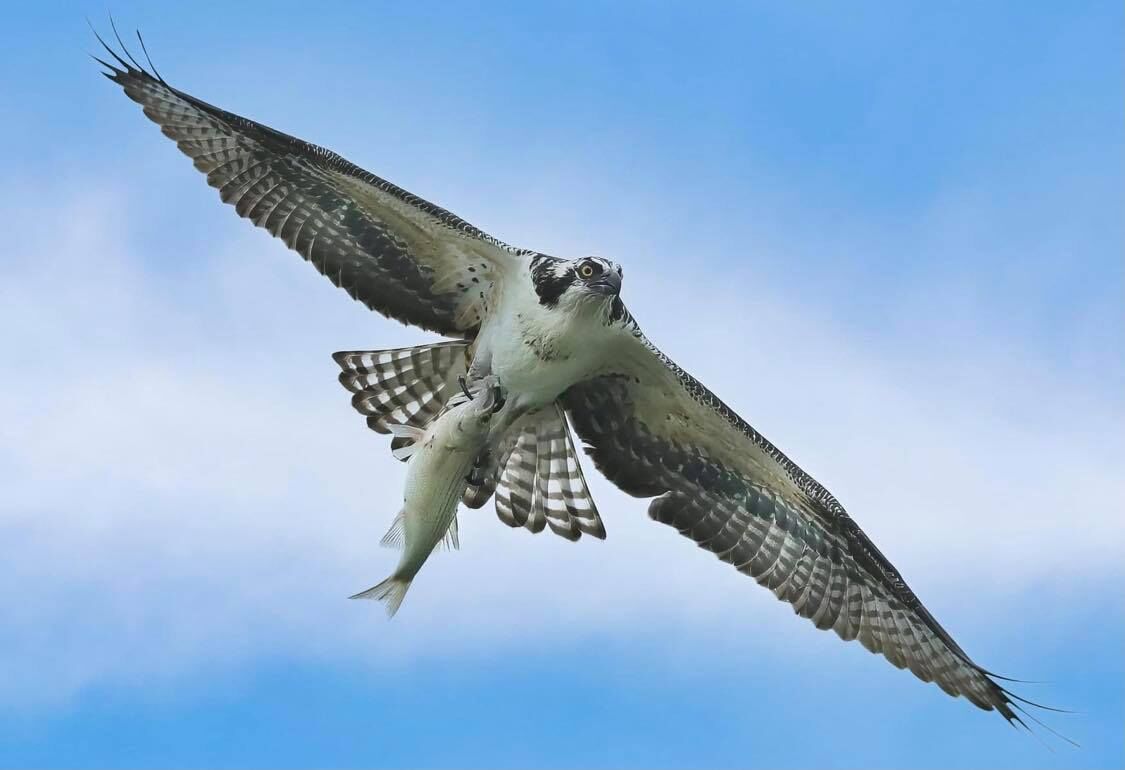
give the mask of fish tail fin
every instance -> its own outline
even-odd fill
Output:
[[[412,583],[412,579],[404,579],[393,576],[368,589],[348,598],[353,599],[374,599],[384,602],[388,617],[393,617],[398,610],[408,589]]]

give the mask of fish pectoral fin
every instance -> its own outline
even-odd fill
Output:
[[[392,456],[399,460],[408,460],[422,445],[422,440],[425,434],[423,430],[413,426],[392,424],[387,426],[395,439],[392,443]],[[403,441],[411,443],[400,444]]]
[[[399,511],[392,523],[390,528],[381,540],[380,544],[385,547],[395,548],[400,550],[404,548],[405,539],[404,532],[404,509]]]
[[[392,456],[396,459],[402,461],[409,460],[416,452],[420,445],[418,442],[414,443],[396,446],[392,443]],[[399,440],[396,437],[395,441]]]
[[[425,434],[425,430],[411,425],[403,424],[392,424],[387,426],[391,434],[395,436],[409,439],[413,441],[419,441]]]
[[[395,548],[401,550],[405,547],[405,512],[403,508],[396,516],[387,532],[380,542],[384,547]],[[455,513],[448,528],[438,545],[446,549],[459,549],[459,534],[457,517]]]

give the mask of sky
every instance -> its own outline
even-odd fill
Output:
[[[417,344],[433,338],[364,310],[273,239],[235,216],[138,108],[98,74],[87,16],[105,33],[105,7],[47,3],[10,9],[0,68],[8,118],[0,123],[0,205],[9,223],[0,257],[0,327],[5,329],[0,409],[0,767],[1121,767],[1125,762],[1125,567],[1125,404],[1122,39],[1121,3],[739,3],[735,4],[339,4],[113,4],[121,28],[141,28],[160,72],[177,88],[334,150],[508,242],[562,256],[605,255],[625,265],[624,299],[650,338],[833,491],[961,645],[986,668],[1026,680],[1017,693],[1077,712],[1041,716],[1082,747],[1074,750],[1040,729],[1031,737],[801,620],[767,592],[645,515],[646,505],[591,477],[609,539],[572,542],[505,528],[488,508],[461,515],[461,551],[432,558],[392,623],[377,605],[345,600],[389,573],[396,555],[377,546],[400,501],[404,470],[351,408],[330,353]]]

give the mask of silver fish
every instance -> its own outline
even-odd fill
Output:
[[[423,430],[405,425],[388,426],[395,437],[414,440],[412,444],[395,449],[393,454],[400,459],[409,459],[404,495],[404,505],[381,542],[385,545],[402,548],[403,552],[395,571],[387,579],[350,599],[377,599],[385,603],[388,617],[395,614],[417,573],[439,542],[458,548],[456,511],[477,458],[487,445],[492,417],[503,405],[503,392],[496,377],[489,377],[479,383],[479,389],[474,396],[461,378],[464,400],[451,399],[449,407]]]

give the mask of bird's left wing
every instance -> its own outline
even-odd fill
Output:
[[[397,320],[449,336],[472,337],[482,321],[492,284],[522,264],[531,253],[506,245],[449,212],[359,168],[334,153],[209,104],[175,88],[128,57],[128,61],[106,46],[116,65],[99,59],[111,81],[116,82],[193,162],[238,214],[279,238],[335,283],[369,308]]]
[[[1019,720],[1011,694],[974,663],[928,612],[897,571],[828,492],[708,390],[634,330],[612,372],[575,385],[561,399],[598,469],[623,490],[637,497],[655,497],[648,510],[651,518],[669,525],[760,583],[821,629],[833,629],[843,640],[859,639],[866,648],[955,696],[963,695],[980,708],[999,711],[1008,721]]]

